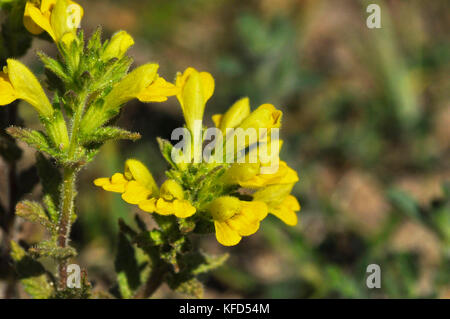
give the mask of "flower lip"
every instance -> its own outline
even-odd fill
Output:
[[[209,206],[208,209],[212,216],[214,220],[219,221],[224,221],[231,218],[238,213],[239,213],[241,206],[240,200],[238,198],[231,196],[221,196],[213,201]]]

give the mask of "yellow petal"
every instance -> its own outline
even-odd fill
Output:
[[[143,65],[135,69],[124,77],[120,82],[116,84],[109,94],[105,98],[106,111],[111,110],[115,110],[131,99],[135,98],[149,86],[157,77],[158,64],[151,64],[153,63]]]
[[[255,219],[259,221],[263,220],[267,215],[268,213],[268,209],[267,204],[261,201],[254,201],[256,200],[248,202],[249,201],[241,201],[241,214],[245,215],[250,216],[251,219]]]
[[[102,187],[104,185],[109,183],[110,181],[110,179],[106,177],[102,177],[104,178],[98,178],[94,180],[94,185],[97,186]]]
[[[156,201],[156,211],[158,214],[165,215],[170,215],[174,214],[173,203],[171,202],[165,201],[164,199],[160,198]]]
[[[138,182],[136,181],[131,181],[127,183],[125,187],[125,191],[122,195],[122,199],[128,203],[133,204],[139,204],[141,201],[149,199],[148,198],[151,194],[151,190],[150,190]]]
[[[174,215],[177,217],[182,218],[186,218],[192,216],[196,211],[195,207],[192,206],[189,201],[185,200],[175,200],[173,203]]]
[[[289,184],[277,184],[268,186],[261,189],[257,191],[253,194],[253,201],[261,201],[265,203],[269,206],[269,209],[281,205],[284,200],[290,193],[295,183]]]
[[[240,213],[227,220],[226,223],[232,228],[237,231],[240,236],[249,236],[255,233],[259,228],[260,223],[259,220],[250,214],[242,214]]]
[[[50,20],[50,12],[43,12],[34,5],[30,5],[25,13],[26,13],[26,18],[24,15],[24,23],[27,28],[31,33],[36,32],[40,29],[44,30],[51,36],[54,41],[56,41],[56,36],[52,28]],[[36,26],[32,26],[32,24],[29,19],[33,21]]]
[[[250,113],[250,109],[249,98],[245,97],[235,102],[223,116],[220,122],[219,129],[225,134],[227,128],[234,128],[240,125],[244,119],[248,117]]]
[[[248,188],[258,188],[270,185],[279,184],[288,184],[295,183],[299,180],[297,172],[288,166],[284,161],[280,161],[278,171],[272,174],[259,174],[249,179],[240,181],[240,186]]]
[[[214,80],[211,74],[207,72],[199,72],[193,68],[187,68],[183,74],[178,74],[176,81],[176,85],[180,90],[177,96],[178,99],[182,108],[187,127],[192,132],[194,132],[194,124],[197,120],[202,121],[206,102],[212,95],[214,91]]]
[[[50,20],[51,27],[53,31],[54,36],[52,36],[56,42],[60,41],[66,33],[74,33],[77,28],[78,28],[83,15],[83,8],[78,4],[72,1],[66,0],[57,0],[51,13]]]
[[[129,180],[135,180],[148,189],[154,194],[156,195],[158,191],[157,185],[152,175],[145,165],[141,162],[135,159],[128,159],[125,163],[125,168],[124,173],[125,177]]]
[[[0,105],[6,105],[11,103],[15,100],[17,99],[15,91],[10,82],[6,74],[2,72],[0,72]]]
[[[251,128],[260,129],[264,129],[278,128],[281,126],[281,122],[282,112],[276,109],[273,105],[269,104],[263,104],[251,113],[239,126],[244,129]]]
[[[260,163],[233,163],[223,176],[223,180],[225,184],[239,184],[251,180],[259,173],[260,169]]]
[[[214,92],[215,84],[214,78],[212,76],[209,72],[200,72],[200,77],[202,85],[202,87],[204,102],[205,103],[210,99]]]
[[[212,120],[214,124],[217,128],[219,128],[222,120],[223,115],[221,114],[216,114],[212,116]]]
[[[46,12],[51,12],[51,11],[56,3],[58,1],[56,0],[41,0],[41,6],[40,8],[41,12],[48,13]]]
[[[7,59],[7,74],[17,97],[24,100],[30,104],[42,115],[49,117],[53,114],[53,108],[39,82],[31,71],[24,65],[18,61],[13,59]]]
[[[44,31],[40,26],[35,23],[30,14],[30,11],[32,7],[36,8],[39,11],[36,7],[32,2],[26,2],[25,7],[23,21],[25,28],[31,33],[36,35],[41,33]]]
[[[173,96],[177,94],[179,90],[175,85],[167,81],[161,77],[158,77],[154,82],[137,95],[138,99],[143,102],[162,102],[166,101],[169,96]]]
[[[125,192],[125,187],[128,182],[121,173],[116,173],[110,178],[99,178],[93,181],[96,186],[102,187],[104,190],[114,192],[121,193]]]
[[[156,211],[156,198],[150,198],[152,199],[147,199],[140,202],[139,203],[138,205],[141,210],[151,213]]]
[[[164,199],[168,201],[170,201],[174,199],[184,199],[184,193],[183,189],[176,181],[172,179],[167,179],[162,185],[160,191],[160,196]]]
[[[103,55],[103,59],[108,60],[115,58],[121,59],[126,53],[130,47],[134,45],[134,39],[125,31],[119,31],[114,34],[105,49]]]
[[[298,220],[297,215],[294,210],[289,209],[287,206],[282,205],[274,209],[271,209],[270,213],[274,215],[280,219],[285,223],[290,226],[294,226],[297,224]]]
[[[241,237],[236,230],[233,229],[225,222],[214,221],[216,238],[218,242],[225,246],[233,246],[239,243],[241,239]]]
[[[222,196],[217,198],[208,206],[208,210],[211,214],[214,220],[220,221],[224,221],[230,218],[239,212],[241,207],[241,203],[238,198],[230,196]]]
[[[296,197],[291,195],[290,195],[286,197],[283,202],[283,205],[290,209],[295,211],[299,211],[301,208],[299,203]]]

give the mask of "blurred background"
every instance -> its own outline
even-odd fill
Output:
[[[212,126],[211,114],[224,112],[238,97],[249,96],[253,109],[263,103],[272,103],[283,111],[282,137],[285,141],[281,156],[299,172],[300,180],[293,191],[302,206],[297,227],[288,227],[274,217],[267,218],[256,235],[244,239],[238,246],[226,248],[219,245],[213,235],[198,238],[199,245],[211,253],[229,252],[231,256],[227,265],[202,278],[206,298],[411,298],[415,297],[450,298],[450,184],[445,183],[450,180],[450,1],[376,1],[381,7],[381,29],[367,29],[366,24],[368,1],[294,0],[157,0],[97,1],[78,0],[85,9],[82,25],[90,35],[98,25],[102,25],[104,38],[123,28],[135,38],[136,45],[129,51],[136,65],[148,62],[159,62],[161,75],[169,80],[189,66],[212,73],[216,81],[216,90],[206,109],[207,124]],[[96,160],[83,171],[78,184],[77,213],[79,217],[72,231],[73,245],[83,252],[76,261],[87,268],[90,280],[97,289],[110,287],[114,280],[114,260],[119,217],[133,224],[135,213],[148,217],[121,200],[120,196],[100,190],[92,184],[93,179],[121,171],[126,158],[135,157],[149,166],[155,177],[162,181],[165,164],[157,148],[156,137],[170,138],[172,130],[183,125],[182,113],[174,97],[164,104],[144,104],[134,101],[125,107],[119,121],[121,127],[142,133],[142,139],[136,142],[110,143],[104,146]],[[16,219],[16,237],[30,244],[45,235],[40,227]],[[47,41],[34,40],[33,47],[23,60],[42,76],[44,70],[35,55],[36,49],[57,54]],[[381,289],[368,289],[366,267],[374,263],[381,266]],[[20,115],[28,126],[39,127],[38,120],[31,108],[19,106]],[[19,166],[25,170],[34,163],[34,152],[24,146],[25,155]],[[155,297],[183,297],[162,286]],[[37,186],[28,197],[40,198],[40,190]],[[0,163],[0,180],[5,173]]]

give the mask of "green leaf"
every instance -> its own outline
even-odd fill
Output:
[[[55,241],[44,241],[29,249],[30,254],[37,258],[42,257],[51,257],[59,260],[63,260],[68,258],[75,257],[77,254],[76,250],[72,247],[68,246],[63,248],[58,246]]]
[[[116,127],[110,126],[102,127],[97,129],[91,134],[87,136],[82,136],[83,144],[96,143],[103,143],[109,140],[113,140],[126,139],[134,141],[140,138],[142,136],[138,133],[132,132]]]
[[[22,141],[26,143],[31,147],[36,149],[41,152],[44,152],[56,158],[60,157],[59,152],[52,147],[48,137],[42,132],[34,130],[26,129],[14,126],[9,127],[5,130],[13,137]]]
[[[120,294],[121,294],[122,298],[130,298],[134,293],[140,285],[140,270],[137,261],[134,248],[133,247],[124,233],[120,231],[119,236],[118,245],[118,249],[115,262],[115,266]]]
[[[69,83],[71,79],[70,78],[67,74],[62,63],[48,56],[44,53],[42,52],[38,52],[37,54],[43,63],[45,67],[46,68],[52,72],[64,81],[64,82]]]
[[[49,231],[54,234],[56,230],[54,225],[49,219],[43,208],[39,203],[31,201],[25,200],[26,201],[19,202],[16,206],[16,215],[21,217],[32,222],[38,223],[45,227]]]
[[[26,292],[30,294],[33,298],[40,299],[48,299],[54,292],[53,284],[48,281],[48,277],[44,268],[40,263],[30,257],[20,245],[14,241],[11,241],[11,256],[15,263],[15,267],[21,281],[24,286]]]
[[[217,268],[221,266],[228,260],[229,256],[229,254],[225,254],[217,256],[213,256],[202,252],[200,253],[203,257],[205,261],[201,263],[191,271],[195,275],[208,272]]]
[[[29,294],[35,299],[49,299],[52,295],[54,291],[53,285],[48,281],[47,275],[44,274],[39,276],[25,279],[21,280],[21,282],[24,287],[25,291]]]

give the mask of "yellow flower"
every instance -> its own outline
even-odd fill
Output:
[[[42,115],[46,117],[53,115],[53,108],[39,82],[30,70],[24,65],[18,61],[13,59],[7,59],[7,67],[4,68],[3,72],[0,72],[0,105],[7,105],[17,99],[23,99],[31,105]]]
[[[279,184],[288,184],[295,183],[299,180],[297,172],[288,166],[286,162],[280,161],[278,170],[272,174],[257,174],[250,178],[246,180],[244,178],[238,181],[239,185],[243,187],[252,189],[259,188],[270,185]]]
[[[281,124],[282,112],[276,108],[271,104],[263,104],[250,113],[249,98],[243,98],[234,103],[224,115],[219,114],[213,115],[212,119],[214,123],[221,131],[225,133],[227,128],[240,128],[245,129],[249,128],[260,129],[266,129],[269,131],[273,128],[280,128]]]
[[[269,212],[277,217],[287,224],[287,225],[294,226],[297,224],[298,220],[297,215],[295,212],[300,210],[300,205],[295,197],[290,194],[294,184],[278,184],[269,186],[258,191],[253,194],[253,199],[257,201],[261,201],[266,203],[268,207]]]
[[[195,121],[202,121],[206,103],[213,94],[214,90],[214,80],[211,74],[207,72],[199,72],[193,68],[187,68],[183,74],[179,73],[176,79],[176,85],[179,89],[177,96],[177,98],[181,106],[186,123],[187,128],[192,132],[194,132],[194,125]]]
[[[176,87],[162,78],[158,76],[157,71],[160,65],[152,63],[149,63],[141,66],[135,69],[124,77],[120,82],[116,84],[110,93],[105,99],[105,104],[107,109],[114,109],[134,98],[138,98],[141,102],[161,102],[167,100],[167,97],[175,95],[178,91]]]
[[[122,194],[122,199],[128,203],[137,205],[142,201],[146,200],[151,196],[157,196],[158,192],[158,188],[149,170],[140,161],[133,159],[128,159],[125,164],[125,169],[124,173],[116,173],[110,178],[99,178],[93,181],[95,185],[101,187],[105,190]]]
[[[176,181],[170,179],[165,181],[161,187],[160,194],[160,198],[154,198],[142,201],[139,203],[139,207],[143,210],[147,212],[155,212],[161,215],[174,215],[180,218],[186,218],[192,216],[196,211],[195,207],[192,206],[188,200],[184,199],[184,192],[182,188]]]
[[[27,1],[26,3],[23,21],[27,30],[33,34],[39,34],[45,31],[50,35],[55,42],[59,42],[68,33],[75,34],[75,30],[79,27],[80,22],[83,16],[83,8],[78,4],[72,1],[66,0],[41,0],[39,7],[36,1]],[[65,38],[73,40],[73,35]]]
[[[126,53],[130,47],[134,45],[134,41],[132,37],[125,31],[119,31],[113,35],[110,41],[107,45],[103,53],[103,60],[109,60],[113,58],[117,58],[119,59],[123,57]]]
[[[111,112],[117,112],[121,106],[132,99],[137,98],[143,102],[162,102],[166,100],[168,96],[174,96],[179,90],[173,85],[157,75],[158,64],[149,63],[141,66],[135,69],[124,77],[121,81],[116,84],[111,91],[105,98],[103,107],[100,108],[90,107],[83,118],[81,127],[84,133],[88,134],[98,127],[104,124],[109,118]]]
[[[266,104],[260,105],[257,109],[250,113],[249,98],[243,98],[234,103],[224,115],[219,114],[213,115],[212,119],[215,125],[226,137],[224,140],[224,150],[225,148],[224,160],[228,162],[233,159],[237,162],[247,147],[254,145],[257,142],[262,142],[270,139],[271,130],[275,128],[280,128],[281,124],[282,112],[274,107],[272,104]],[[235,129],[228,132],[227,134],[227,129]]]
[[[249,99],[250,98],[246,97],[239,100],[233,104],[225,114],[216,114],[211,117],[216,127],[220,129],[224,135],[227,128],[234,128],[241,124],[244,119],[248,117],[250,113],[250,108]]]
[[[263,202],[259,201],[241,201],[235,197],[229,196],[223,196],[216,199],[209,205],[208,210],[212,215],[214,222],[216,237],[219,243],[225,246],[232,246],[238,244],[243,236],[249,236],[253,234],[259,229],[260,221],[264,219],[267,215],[268,211],[267,205]]]

